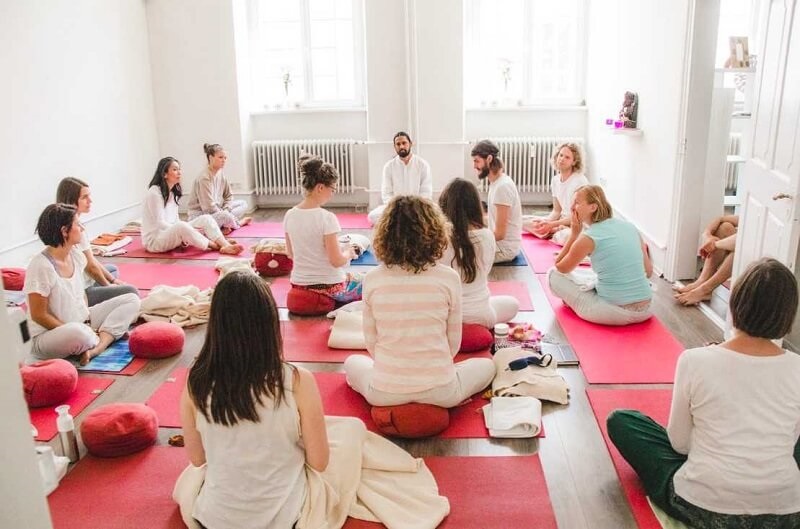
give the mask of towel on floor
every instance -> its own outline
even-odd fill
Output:
[[[126,238],[126,236],[121,234],[103,233],[90,241],[90,245],[103,246],[108,246],[122,239]]]
[[[535,355],[534,351],[517,347],[508,347],[497,350],[493,358],[496,369],[496,376],[492,383],[492,395],[497,396],[528,396],[561,404],[569,404],[569,389],[565,380],[557,371],[557,363],[554,359],[548,367],[543,367],[532,365],[516,371],[508,370],[508,363],[517,359]]]
[[[357,349],[366,350],[365,339],[363,331],[363,312],[359,311],[354,312],[348,311],[341,311],[336,314],[329,338],[328,343],[328,347],[335,349]]]
[[[526,397],[493,397],[489,403],[482,408],[484,415],[484,420],[491,437],[502,438],[528,438],[537,436],[541,429],[541,401],[533,397]]]
[[[239,271],[249,272],[255,274],[255,272],[252,267],[251,260],[247,258],[233,257],[220,257],[215,264],[215,268],[220,272],[219,279],[221,279],[230,272]]]
[[[146,321],[165,321],[177,324],[182,327],[188,327],[207,323],[209,318],[211,298],[214,289],[208,289],[201,291],[195,286],[176,287],[161,285],[157,285],[151,290],[149,295],[141,301],[140,316]]]
[[[306,466],[307,492],[300,518],[296,525],[297,529],[335,529],[343,526],[348,516],[367,521],[380,522],[390,529],[435,529],[450,512],[448,499],[440,495],[434,477],[422,459],[416,459],[392,442],[367,430],[360,420],[349,417],[325,417],[330,447],[330,460],[327,468],[323,473]],[[179,477],[173,491],[173,499],[179,504],[181,515],[189,529],[200,529],[191,514],[205,475],[205,467],[190,466]]]
[[[288,255],[285,240],[281,239],[266,238],[261,240],[250,248],[253,254],[265,252],[276,254]]]
[[[121,237],[105,245],[101,245],[95,244],[93,240],[90,247],[93,254],[99,256],[110,256],[123,254],[126,252],[123,248],[132,242],[131,236],[119,236]]]

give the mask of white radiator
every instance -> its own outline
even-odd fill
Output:
[[[738,178],[738,168],[740,163],[727,161],[725,168],[725,186],[726,192],[735,194],[737,188]],[[731,133],[730,135],[728,151],[727,155],[741,155],[741,149],[742,133]]]
[[[567,142],[575,143],[583,149],[584,139],[575,137],[508,137],[504,138],[488,138],[500,148],[499,156],[505,167],[504,172],[511,176],[520,192],[551,193],[550,182],[555,172],[550,163],[552,157],[556,147],[561,144]],[[481,185],[483,191],[488,188],[488,181],[484,180]],[[470,151],[476,142],[472,141],[470,145]]]
[[[297,159],[304,153],[315,154],[336,167],[340,175],[337,193],[350,193],[354,192],[353,165],[353,147],[357,141],[350,139],[311,139],[309,140],[291,140],[257,141],[253,142],[253,147],[256,193],[264,195],[291,195],[301,193],[299,173],[297,169]]]

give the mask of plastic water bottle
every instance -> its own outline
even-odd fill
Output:
[[[79,457],[78,445],[75,430],[74,419],[69,413],[70,405],[62,405],[55,408],[56,413],[58,414],[57,421],[57,427],[63,455],[68,458],[70,462],[76,462]]]
[[[509,326],[505,323],[497,323],[494,327],[494,341],[492,349],[492,355],[498,350],[510,346],[509,341]]]

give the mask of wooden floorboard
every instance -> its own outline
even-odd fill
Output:
[[[397,441],[415,456],[480,455],[507,455],[540,454],[553,507],[560,527],[564,529],[632,529],[636,527],[585,394],[588,386],[579,367],[564,367],[559,370],[570,385],[571,403],[564,406],[546,403],[543,408],[546,437],[542,439],[434,439]],[[144,402],[168,376],[177,365],[188,366],[199,351],[204,338],[205,326],[188,330],[185,348],[181,356],[158,361],[150,361],[142,371],[131,377],[115,376],[115,383],[90,406],[88,410],[112,402]],[[674,302],[670,284],[657,277],[654,282],[654,312],[685,347],[693,347],[721,339],[721,331],[695,308],[683,307]],[[494,267],[489,279],[522,281],[527,285],[535,310],[527,318],[539,329],[559,342],[565,339],[539,283],[530,267]],[[196,266],[212,266],[212,261],[193,261],[169,259],[132,259],[117,256],[108,262],[152,262],[175,263]],[[285,210],[257,210],[254,215],[257,220],[280,221]],[[312,371],[341,371],[341,364],[300,363]],[[475,483],[489,494],[503,494],[503,483]],[[161,429],[158,443],[164,443],[178,429]],[[343,230],[368,234],[370,230]],[[606,387],[638,387],[634,385],[615,385]],[[85,412],[75,419],[79,426]],[[56,448],[59,444],[56,439],[50,443]],[[355,270],[365,271],[365,267],[354,267]],[[671,387],[666,384],[647,387]]]

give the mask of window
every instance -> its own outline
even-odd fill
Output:
[[[502,107],[547,104],[583,104],[583,63],[585,44],[584,17],[584,0],[468,0],[465,4],[465,104],[469,107]]]
[[[274,110],[299,107],[355,107],[363,105],[364,36],[362,8],[362,0],[251,0],[249,5],[251,82],[253,107],[259,110]]]

